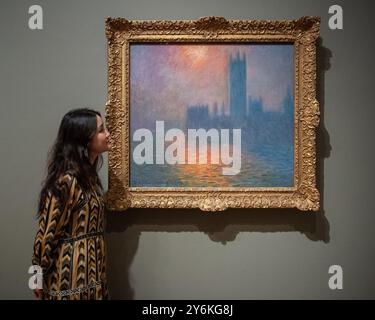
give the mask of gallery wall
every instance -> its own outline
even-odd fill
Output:
[[[108,273],[111,297],[117,299],[375,299],[374,260],[375,245],[374,226],[373,178],[374,132],[371,125],[374,115],[373,102],[374,46],[372,21],[373,3],[369,1],[219,0],[179,0],[45,1],[0,1],[0,68],[1,210],[0,218],[1,240],[0,299],[34,299],[28,283],[33,242],[36,231],[36,205],[41,183],[45,173],[46,155],[55,138],[60,120],[69,109],[90,106],[105,114],[107,95],[107,57],[104,21],[107,16],[139,19],[196,19],[206,16],[222,16],[229,19],[294,19],[308,15],[321,17],[321,29],[317,54],[318,70],[317,87],[321,110],[321,120],[318,130],[318,186],[321,193],[321,210],[317,212],[302,212],[292,209],[230,209],[223,212],[205,213],[198,210],[175,210],[137,209],[107,214],[106,237],[108,248]],[[38,3],[43,9],[43,30],[29,30],[28,25],[28,7]],[[328,25],[329,5],[339,4],[343,9],[343,30],[331,30]],[[342,266],[344,289],[334,291],[328,286],[329,268],[334,265]],[[108,181],[107,156],[99,174],[106,189]]]

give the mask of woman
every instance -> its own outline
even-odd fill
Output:
[[[102,163],[101,154],[110,148],[109,133],[105,128],[99,112],[86,108],[69,111],[62,119],[56,141],[49,156],[47,177],[40,194],[38,212],[39,228],[35,238],[33,259],[32,263],[41,267],[43,274],[43,289],[33,290],[38,299],[58,300],[65,299],[109,299],[106,275],[106,250],[103,235],[104,206],[102,193],[103,189],[97,173],[98,165]]]

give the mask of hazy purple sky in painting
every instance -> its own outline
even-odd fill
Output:
[[[222,103],[228,111],[228,63],[230,55],[235,56],[239,53],[241,57],[246,56],[247,68],[247,95],[253,97],[262,97],[265,111],[276,111],[280,109],[288,89],[293,90],[294,70],[293,45],[270,44],[242,45],[214,44],[210,45],[190,44],[132,44],[130,52],[130,78],[131,112],[132,121],[136,127],[142,126],[147,127],[157,120],[170,120],[176,124],[185,120],[186,109],[188,105],[208,104],[211,111],[215,102],[221,107]]]

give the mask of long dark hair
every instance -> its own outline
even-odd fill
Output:
[[[101,192],[103,189],[97,171],[102,166],[103,160],[101,155],[98,156],[93,164],[90,163],[88,145],[97,130],[97,123],[96,116],[101,116],[100,112],[87,108],[81,108],[72,110],[65,114],[61,122],[55,142],[48,154],[47,175],[43,183],[39,198],[38,209],[38,217],[45,206],[45,202],[49,192],[56,197],[61,199],[62,195],[57,183],[58,179],[66,173],[72,174],[77,180],[77,182],[84,192],[88,192],[94,188],[100,187]]]

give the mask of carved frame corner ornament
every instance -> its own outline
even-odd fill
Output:
[[[320,195],[316,185],[316,129],[319,123],[319,104],[316,97],[316,40],[319,35],[320,17],[305,17],[295,20],[228,20],[222,17],[204,17],[197,20],[185,20],[177,21],[169,20],[143,21],[129,20],[122,18],[107,18],[105,28],[108,46],[108,101],[106,105],[106,122],[112,138],[112,147],[109,153],[109,188],[106,196],[108,210],[123,211],[129,208],[199,208],[204,211],[217,212],[230,208],[296,208],[303,211],[318,211],[320,207]],[[295,72],[294,91],[294,133],[294,188],[179,188],[172,187],[164,188],[145,188],[129,186],[130,169],[129,106],[129,46],[131,42],[199,42],[203,43],[214,42],[253,42],[293,43]]]

